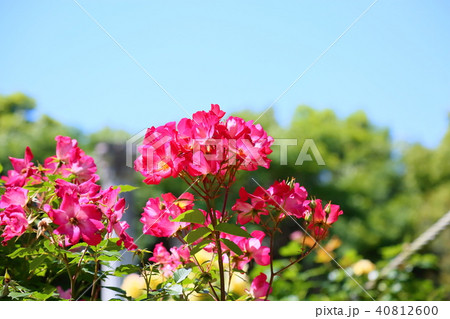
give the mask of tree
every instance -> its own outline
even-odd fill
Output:
[[[386,222],[378,223],[380,218],[385,214],[376,209],[387,203],[399,190],[398,184],[400,179],[399,164],[392,156],[393,149],[388,130],[374,126],[362,111],[357,112],[344,119],[339,119],[332,110],[318,111],[306,106],[299,106],[296,111],[288,128],[283,129],[276,125],[272,114],[268,113],[263,117],[269,124],[268,132],[278,140],[287,144],[287,165],[282,162],[282,147],[274,147],[271,176],[265,177],[267,173],[258,171],[254,177],[260,184],[275,177],[281,179],[294,176],[301,184],[311,190],[310,195],[340,203],[345,214],[343,222],[335,228],[335,232],[347,243],[362,253],[374,254],[380,245],[386,245],[396,241],[403,235],[407,226],[402,219],[394,232],[387,236],[382,228],[388,223],[389,218],[384,216]],[[305,154],[305,148],[310,158],[302,162],[299,157]],[[247,113],[248,119],[256,118],[257,114]],[[311,143],[320,154],[314,154],[314,149],[306,144]],[[325,163],[320,163],[319,155]],[[253,183],[250,177],[248,183]]]
[[[54,153],[55,145],[55,136],[60,135],[68,135],[78,139],[81,135],[80,131],[66,126],[43,114],[36,122],[31,119],[36,106],[35,100],[21,93],[15,93],[7,96],[0,94],[0,164],[9,169],[10,165],[8,157],[23,157],[26,146],[30,146],[34,153],[35,158],[42,160]]]
[[[268,113],[261,119],[268,123],[268,133],[278,139],[295,139],[287,141],[287,165],[282,163],[281,147],[273,149],[271,173],[260,170],[245,177],[247,184],[256,186],[252,178],[262,184],[272,176],[281,179],[293,176],[310,191],[310,196],[320,197],[340,204],[344,212],[339,224],[333,229],[333,233],[341,239],[343,244],[338,250],[337,256],[353,251],[357,252],[364,258],[383,263],[383,248],[411,242],[450,209],[450,128],[437,149],[429,149],[419,144],[407,145],[402,149],[397,149],[393,146],[388,129],[374,126],[362,111],[356,112],[340,120],[332,110],[318,111],[306,106],[300,106],[295,113],[289,127],[284,129],[277,126],[272,113]],[[450,257],[448,245],[441,244],[450,240],[448,229],[430,245],[422,250],[421,254],[431,253],[440,257],[439,269],[433,269],[413,275],[419,285],[421,279],[432,278],[437,286],[450,284]],[[296,165],[298,157],[307,140],[313,140],[326,165],[319,165],[312,149],[309,153],[312,160]],[[255,113],[239,113],[248,120],[259,116]],[[292,223],[292,228],[282,230],[287,237],[292,230],[298,230],[298,226]],[[282,247],[287,240],[279,242]]]

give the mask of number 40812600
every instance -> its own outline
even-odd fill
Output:
[[[376,312],[380,315],[399,315],[403,316],[408,315],[408,316],[415,315],[438,315],[438,307],[436,306],[382,306],[378,306],[375,312]]]

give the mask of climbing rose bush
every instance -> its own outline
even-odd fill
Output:
[[[238,180],[237,175],[240,170],[253,171],[259,168],[268,169],[271,161],[268,157],[274,140],[264,130],[261,125],[235,117],[224,118],[225,114],[218,105],[213,104],[208,112],[200,110],[190,118],[147,129],[143,143],[139,148],[140,155],[135,162],[135,170],[142,174],[146,184],[157,184],[167,178],[178,178],[186,183],[187,191],[178,196],[170,193],[162,194],[160,198],[150,198],[144,208],[141,219],[144,234],[160,237],[174,238],[180,243],[169,251],[160,243],[155,247],[149,265],[142,257],[143,273],[142,280],[146,283],[145,298],[164,298],[164,294],[175,295],[180,299],[241,300],[268,300],[274,278],[294,264],[305,258],[328,233],[328,229],[342,213],[338,205],[324,204],[318,199],[308,200],[307,190],[292,179],[288,181],[276,181],[266,189],[255,180],[256,187],[252,192],[242,187],[239,192],[239,198],[233,203],[228,202],[230,189]],[[296,222],[312,239],[314,244],[310,246],[303,245],[294,259],[286,266],[280,269],[274,267],[274,242],[282,222]],[[231,287],[231,282],[249,270],[253,263],[262,266],[267,266],[267,272],[255,277],[244,293],[236,294]],[[152,287],[152,276],[156,276],[161,282],[156,289]]]
[[[136,245],[135,240],[126,232],[131,226],[122,219],[127,206],[124,199],[119,197],[121,186],[104,189],[100,186],[94,160],[78,147],[77,141],[65,136],[56,136],[56,154],[44,160],[42,164],[34,164],[32,151],[27,146],[23,159],[10,158],[13,169],[1,178],[0,217],[0,230],[6,263],[2,278],[1,298],[41,300],[51,299],[98,300],[102,281],[109,275],[123,276],[128,275],[123,288],[111,287],[120,299],[155,300],[269,300],[274,278],[307,256],[328,235],[329,229],[342,213],[339,206],[309,197],[307,190],[293,179],[277,181],[265,188],[254,178],[255,186],[251,189],[241,187],[236,200],[230,201],[231,189],[238,180],[239,171],[254,171],[258,169],[269,169],[271,161],[269,157],[274,139],[265,132],[261,125],[232,116],[226,118],[219,105],[213,104],[210,110],[197,112],[191,117],[157,127],[148,128],[134,165],[146,184],[155,185],[168,178],[175,178],[186,184],[186,191],[181,194],[166,193],[150,198],[142,209],[140,221],[143,235],[161,238],[151,251]],[[296,223],[303,232],[302,237],[310,239],[301,241],[296,255],[282,267],[276,267],[274,261],[276,237],[281,233],[282,223]],[[135,258],[133,264],[119,265],[122,249],[133,251]],[[248,273],[255,265],[266,270],[252,279]],[[26,265],[24,269],[18,268],[18,264]],[[107,270],[100,271],[102,264]]]
[[[43,164],[33,164],[33,152],[27,146],[24,159],[10,158],[13,169],[1,178],[3,185],[0,189],[0,232],[4,249],[1,254],[6,266],[3,276],[2,297],[10,297],[14,299],[58,299],[97,298],[99,285],[99,266],[107,260],[106,256],[118,258],[120,249],[137,250],[133,239],[126,231],[130,225],[121,219],[125,211],[125,199],[119,199],[120,187],[111,187],[105,190],[98,184],[99,176],[95,174],[97,169],[93,158],[87,155],[79,148],[75,139],[63,136],[56,136],[56,155],[45,159]],[[66,291],[55,284],[59,282],[66,285]],[[68,278],[61,278],[61,272],[66,272]],[[14,251],[3,257],[3,251]],[[25,264],[25,269],[14,265]],[[35,279],[28,287],[29,278]],[[92,288],[84,292],[87,287]]]

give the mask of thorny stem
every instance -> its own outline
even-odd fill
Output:
[[[202,265],[200,263],[195,255],[193,256],[194,262],[199,269],[202,273],[208,273],[208,272],[204,270]],[[213,288],[212,283],[209,279],[208,283],[214,296],[215,300],[219,300],[220,299],[219,297]],[[178,234],[177,239],[179,239],[182,244],[186,244],[186,243],[183,238],[179,235]]]
[[[145,263],[142,255],[141,257],[140,257],[143,269],[142,274],[144,278],[146,286],[146,297],[148,301],[150,298],[150,294],[151,286],[150,288],[151,283],[151,279],[153,272],[152,266],[148,267],[150,268],[149,274],[146,270],[145,267]]]
[[[317,240],[311,248],[304,252],[297,258],[284,267],[280,269],[275,272],[274,270],[273,263],[273,251],[274,237],[275,233],[273,232],[270,236],[270,274],[269,285],[267,290],[266,295],[264,300],[268,300],[268,299],[273,282],[274,278],[289,268],[293,265],[299,262],[310,254],[313,250],[317,244]]]
[[[211,282],[212,281],[208,281],[209,286],[213,294],[217,301],[220,299],[215,290]]]
[[[57,242],[54,237],[53,232],[50,232],[50,235],[53,243],[57,249],[58,254],[61,256],[62,261],[63,261],[69,277],[70,282],[71,296],[71,300],[75,300],[75,295],[74,297],[75,289],[75,283],[76,279],[74,275],[73,277],[70,270],[70,266],[68,261],[67,256],[65,253],[61,253],[61,252],[57,243]]]
[[[77,267],[73,276],[75,281],[76,281],[76,280],[78,276],[78,274],[81,268],[81,263],[88,249],[88,247],[86,247],[83,251],[82,256],[80,258],[79,262],[77,263]]]
[[[198,189],[195,188],[195,186],[198,186],[202,192],[203,190],[196,182],[196,181],[189,182],[182,174],[179,174],[179,176],[186,184],[190,186],[190,190],[191,189],[198,195],[203,198],[204,198],[205,195],[201,193]]]
[[[208,273],[208,272],[204,270],[202,265],[200,263],[195,255],[191,257],[193,257],[195,263],[202,273]],[[210,280],[208,280],[208,285],[209,285],[214,296],[215,300],[219,300],[220,299],[219,297],[215,291]],[[186,244],[186,243],[182,237],[178,235],[177,237],[180,241],[182,244]]]
[[[232,277],[235,274],[232,271],[231,263],[227,264],[229,265],[228,269],[228,273],[229,277],[228,280],[227,295],[229,293],[231,285]]]
[[[270,274],[269,285],[267,289],[265,299],[263,300],[268,300],[268,299],[275,275],[273,264],[273,250],[274,238],[275,234],[273,231],[270,235]]]
[[[225,283],[224,272],[224,268],[222,256],[222,252],[221,245],[219,237],[220,236],[220,232],[215,231],[216,244],[218,253],[219,272],[220,276],[220,285],[221,297],[221,301],[225,301],[226,299]]]
[[[71,300],[75,300],[75,295],[74,297],[75,289],[75,276],[72,276],[70,269],[66,253],[62,254],[63,259],[62,257],[64,263],[70,280],[71,296]]]
[[[220,221],[217,220],[213,203],[210,203],[216,198],[219,191],[223,186],[225,184],[225,192],[221,215],[222,215],[221,220],[222,222],[225,215],[225,213],[231,182],[236,172],[239,165],[234,169],[228,170],[225,174],[224,179],[219,181],[216,177],[212,180],[202,180],[203,186],[195,180],[188,174],[179,174],[180,178],[186,182],[193,190],[198,195],[205,201],[207,207],[208,215],[209,216],[214,230],[213,233],[215,244],[217,248],[217,255],[219,268],[220,286],[220,299],[215,291],[211,282],[208,282],[211,289],[216,299],[222,301],[226,300],[227,293],[225,290],[225,273],[223,261],[223,253],[220,240],[220,231],[215,231],[216,227]],[[214,187],[214,179],[218,182],[216,187]],[[197,261],[197,264],[202,272],[204,271]],[[224,183],[228,177],[228,184]]]
[[[209,199],[207,199],[206,202],[208,213],[210,216],[211,221],[213,226],[214,232],[213,231],[216,246],[217,248],[217,255],[219,267],[220,285],[220,293],[221,291],[220,300],[225,302],[226,298],[225,283],[224,273],[224,269],[220,239],[220,232],[215,230],[215,229],[217,225],[217,218],[216,218],[214,209],[211,204]]]
[[[229,192],[229,188],[227,185],[225,192],[223,204],[222,210],[222,214],[221,218],[223,222],[223,220],[225,215],[225,211],[228,198]]]
[[[93,281],[91,293],[91,301],[96,300],[98,290],[96,289],[97,287],[96,282],[97,284],[98,271],[99,267],[99,263],[97,259],[97,253],[96,251],[94,255],[95,263],[94,276]]]
[[[316,247],[317,243],[315,243],[310,249],[303,253],[295,260],[290,263],[286,266],[282,268],[276,272],[275,271],[274,276],[280,275],[281,273],[290,267],[294,264],[299,262],[310,254],[315,247]]]

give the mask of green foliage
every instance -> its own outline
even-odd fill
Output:
[[[178,222],[184,222],[200,224],[204,224],[205,222],[205,217],[202,212],[197,209],[193,210],[189,210],[183,213],[176,217],[173,221]]]
[[[242,237],[250,238],[251,236],[248,232],[239,227],[238,225],[234,224],[225,223],[221,223],[216,226],[216,230],[229,234]]]
[[[19,244],[9,243],[4,247],[0,247],[0,254],[2,257],[2,262],[0,266],[0,274],[8,273],[10,278],[8,285],[2,284],[1,288],[4,292],[1,300],[55,300],[59,298],[56,292],[56,287],[50,284],[53,282],[60,282],[60,285],[65,285],[66,281],[64,271],[64,266],[61,260],[55,259],[55,255],[46,249],[41,241],[31,247],[23,247]]]
[[[9,95],[0,95],[0,165],[8,169],[11,168],[8,157],[23,158],[23,154],[26,146],[31,148],[35,157],[34,163],[54,154],[55,136],[59,135],[68,136],[77,139],[87,152],[92,152],[98,143],[103,142],[124,144],[130,136],[129,133],[119,130],[114,130],[107,127],[89,135],[85,135],[78,129],[64,125],[44,114],[35,120],[36,103],[33,99],[21,93],[16,93]]]
[[[25,113],[29,111],[34,109],[36,105],[34,99],[28,97],[22,93],[15,93],[8,96],[4,96],[0,95],[0,115],[10,114],[15,113]]]
[[[113,186],[113,190],[114,189],[120,188],[120,193],[130,192],[135,190],[139,188],[134,186],[128,185],[116,185],[118,186]]]
[[[117,267],[114,271],[114,276],[119,276],[128,275],[134,273],[139,273],[140,271],[140,267],[132,264],[124,264],[126,265],[121,265]]]
[[[287,165],[281,163],[281,147],[273,146],[271,169],[266,171],[248,172],[242,178],[249,181],[246,187],[256,187],[252,181],[253,176],[262,185],[270,180],[293,177],[308,189],[311,196],[340,203],[344,213],[334,227],[332,233],[340,238],[346,251],[355,251],[369,259],[383,263],[382,247],[411,242],[450,209],[450,128],[436,149],[429,149],[419,144],[409,145],[404,143],[401,148],[394,147],[387,129],[374,126],[363,112],[357,112],[343,119],[338,118],[332,110],[314,110],[306,106],[299,106],[292,119],[291,125],[285,129],[278,127],[272,114],[267,113],[260,119],[266,121],[268,134],[280,139],[297,139],[297,145],[288,146]],[[446,231],[422,253],[435,254],[438,258],[435,274],[443,286],[450,286],[450,252],[448,246],[441,244],[450,240],[450,230]],[[301,165],[294,165],[306,139],[312,139],[325,162],[324,166],[318,165],[312,153],[312,161],[306,161]],[[427,292],[431,282],[425,278],[424,272],[408,273],[408,280],[415,281],[414,285],[403,285],[401,298],[407,299],[407,295],[414,299],[422,281]],[[297,243],[292,242],[280,249],[280,256],[285,257],[296,255],[299,248]],[[282,230],[285,235],[279,242],[288,244],[287,234],[299,228],[293,224],[287,226]],[[339,288],[334,296],[343,300],[350,298],[348,292]],[[260,114],[249,112],[237,114],[248,120],[257,118]],[[308,285],[299,281],[308,280],[303,276],[292,289]],[[433,296],[437,299],[439,295],[422,293],[423,298]],[[299,294],[299,300],[305,299],[307,294]],[[347,286],[355,284],[348,281]],[[405,287],[412,289],[406,292]]]
[[[432,254],[415,254],[405,263],[398,268],[390,272],[386,277],[378,278],[380,271],[393,258],[403,250],[402,244],[381,248],[382,258],[371,269],[362,270],[358,264],[362,260],[355,250],[346,250],[340,249],[336,260],[343,269],[330,262],[322,263],[304,263],[295,265],[280,276],[276,277],[273,286],[274,291],[271,296],[271,300],[298,300],[321,301],[367,300],[400,301],[415,300],[444,300],[450,291],[448,287],[439,284],[434,277],[439,263],[437,256]],[[287,259],[278,259],[274,265],[276,271],[289,263]],[[251,273],[253,277],[264,269],[260,266],[256,266]],[[368,285],[369,279],[374,280],[372,286]],[[419,274],[426,274],[426,278],[422,278]],[[316,248],[316,253],[320,253],[320,248]]]
[[[23,158],[24,151],[27,145],[33,150],[35,158],[42,159],[54,154],[55,135],[68,135],[77,138],[81,135],[78,130],[65,126],[45,115],[43,115],[35,121],[32,120],[32,113],[35,109],[35,101],[21,93],[16,93],[8,96],[0,95],[0,162],[6,168],[11,168],[8,158],[9,156],[14,157]]]
[[[182,282],[192,271],[192,269],[190,269],[180,268],[173,273],[173,277],[174,281],[178,284]]]
[[[108,143],[119,144],[123,145],[130,138],[130,134],[122,130],[115,130],[109,127],[105,127],[98,131],[91,134],[87,137],[87,141],[85,147],[90,150],[92,150],[100,143]]]
[[[73,274],[77,274],[78,279],[74,295],[82,300],[89,299],[91,290],[87,290],[96,279],[96,263],[108,265],[107,262],[120,260],[120,248],[117,244],[117,238],[104,240],[94,249],[85,243],[80,243],[67,249],[56,246],[45,240],[31,241],[31,236],[24,234],[17,243],[9,242],[7,246],[0,246],[0,255],[3,261],[0,265],[0,275],[8,274],[9,280],[7,285],[2,279],[0,287],[2,294],[1,300],[56,300],[61,299],[56,291],[56,286],[63,286],[66,290],[70,287],[67,277],[67,269]],[[115,270],[114,275],[120,276],[138,271],[139,267],[132,265],[122,265]]]
[[[211,232],[211,230],[209,228],[205,227],[200,227],[202,228],[198,228],[188,233],[185,237],[185,241],[189,244],[191,244],[199,239],[204,237],[210,234]]]
[[[223,238],[219,239],[232,251],[239,256],[242,255],[243,255],[243,253],[239,246],[230,240]]]
[[[296,241],[290,241],[287,245],[280,248],[279,252],[282,257],[286,257],[295,256],[300,254],[302,250],[302,245]]]
[[[192,247],[191,252],[190,250],[191,255],[195,255],[197,253],[201,250],[211,242],[212,241],[208,239],[204,239],[199,243]]]

